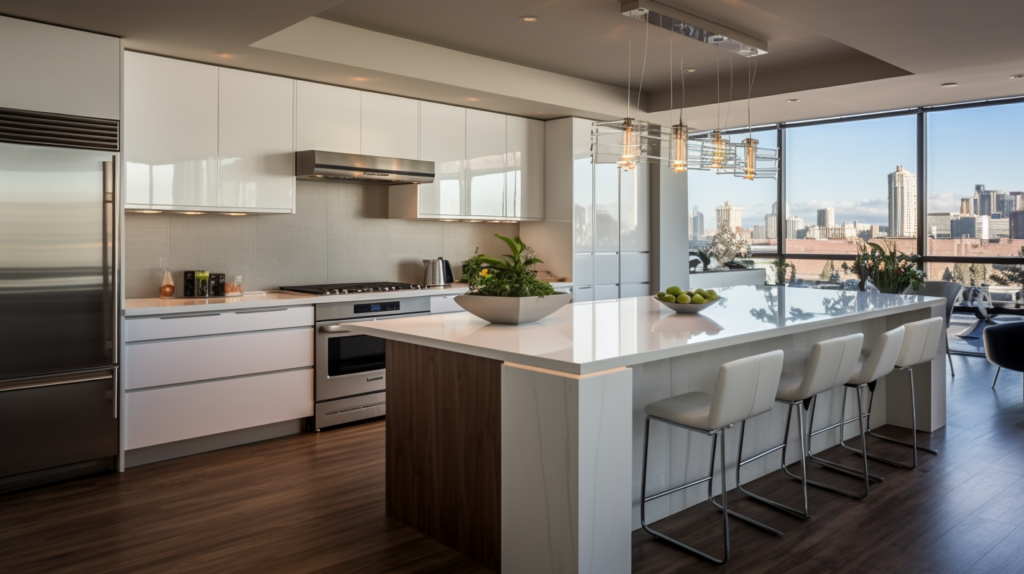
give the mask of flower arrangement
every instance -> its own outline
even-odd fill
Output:
[[[879,291],[885,293],[903,293],[909,286],[918,289],[923,284],[924,276],[917,264],[920,256],[908,255],[897,250],[895,244],[891,243],[887,246],[876,243],[862,241],[858,246],[858,253],[852,264],[844,263],[842,267],[844,271],[858,274],[860,278],[860,290],[866,290],[866,282],[870,280]]]
[[[464,276],[470,287],[469,295],[476,295],[502,297],[541,297],[554,294],[555,290],[550,284],[537,278],[534,265],[544,262],[537,258],[533,249],[526,246],[518,236],[513,239],[496,234],[495,236],[507,244],[512,252],[499,259],[481,254],[474,256],[468,277],[464,266]]]
[[[733,231],[728,229],[723,229],[716,233],[711,240],[708,249],[709,253],[722,265],[726,265],[730,263],[738,256],[747,256],[750,252],[750,247],[747,241]]]

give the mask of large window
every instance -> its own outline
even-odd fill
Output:
[[[936,279],[946,278],[970,285],[991,284],[994,291],[1014,291],[1021,288],[1017,266],[976,261],[955,263],[956,258],[1024,257],[1024,143],[1020,136],[1024,129],[1024,104],[1005,104],[927,113],[927,248],[929,277]],[[950,262],[933,261],[950,257]]]
[[[689,170],[688,175],[688,195],[691,206],[689,217],[690,248],[694,249],[706,246],[715,233],[722,228],[736,230],[748,240],[755,253],[777,253],[776,230],[767,228],[765,214],[770,212],[777,197],[777,181],[771,178],[748,180],[729,175],[719,175],[711,171]],[[752,134],[761,147],[777,148],[776,129],[756,131]],[[748,137],[747,133],[730,136],[735,142]]]

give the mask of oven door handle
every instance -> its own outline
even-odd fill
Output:
[[[329,325],[322,326],[318,329],[322,332],[335,334],[346,333],[351,333],[351,331],[345,329],[343,325],[339,324]]]

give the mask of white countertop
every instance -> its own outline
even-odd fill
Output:
[[[303,305],[326,303],[419,297],[449,296],[463,294],[469,289],[465,283],[458,283],[446,288],[388,292],[323,296],[307,295],[278,291],[246,293],[239,297],[183,298],[143,298],[126,300],[124,312],[125,317],[163,315],[179,313],[190,313],[198,311],[231,311],[245,309]],[[572,283],[551,283],[557,290],[571,287]]]
[[[717,290],[725,300],[697,315],[677,315],[650,297],[571,304],[537,323],[517,326],[491,324],[468,313],[442,314],[347,324],[348,329],[378,337],[574,374],[586,374],[816,329],[946,304],[943,299],[930,297],[781,287],[736,286]]]

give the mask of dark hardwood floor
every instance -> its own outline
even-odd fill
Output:
[[[481,565],[384,516],[384,423],[379,421],[343,429],[297,436],[135,468],[129,471],[0,495],[0,573],[79,573],[218,572],[281,573],[488,572]],[[949,381],[948,427],[925,438],[941,455],[922,454],[922,466],[911,472],[873,463],[873,469],[887,478],[862,502],[812,489],[812,520],[791,519],[732,493],[730,506],[786,531],[780,539],[733,520],[732,561],[719,568],[676,550],[640,531],[633,534],[633,572],[948,572],[995,573],[1024,572],[1024,396],[1020,373],[1003,372],[995,392],[988,390],[994,370],[983,358],[954,357],[958,377]],[[705,504],[658,523],[659,528],[716,553],[720,552],[720,517]],[[795,503],[799,498],[796,483],[775,474],[751,483],[751,488]],[[818,469],[813,476],[855,487],[847,478]],[[907,457],[908,450],[871,445],[876,452]],[[834,448],[827,457],[855,463],[853,455]]]

